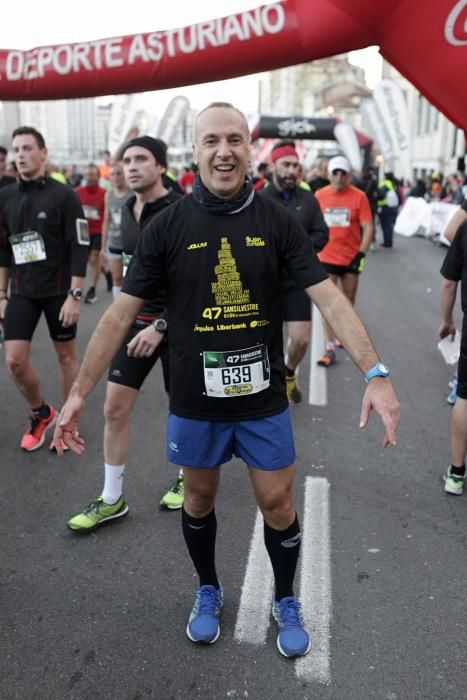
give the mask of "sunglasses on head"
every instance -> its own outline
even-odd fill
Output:
[[[336,169],[332,171],[332,175],[336,176],[336,175],[340,174],[345,175],[349,174],[347,172],[341,169]]]

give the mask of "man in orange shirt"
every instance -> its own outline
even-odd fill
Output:
[[[373,238],[373,221],[370,205],[365,193],[350,184],[351,165],[345,157],[337,156],[330,160],[328,166],[330,185],[320,189],[315,193],[329,229],[329,241],[318,256],[333,282],[338,286],[339,280],[343,292],[354,306],[358,283],[359,275],[363,268],[365,255]],[[325,354],[317,363],[321,366],[328,367],[336,363],[336,342],[332,328],[326,323],[325,328],[327,340]]]

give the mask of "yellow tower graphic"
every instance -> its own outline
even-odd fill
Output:
[[[237,304],[244,304],[250,302],[250,290],[244,290],[240,279],[240,275],[237,271],[236,261],[231,252],[231,247],[226,236],[221,239],[221,247],[218,253],[218,259],[219,263],[214,269],[217,281],[212,283],[212,291],[218,306]]]

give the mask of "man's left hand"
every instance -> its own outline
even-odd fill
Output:
[[[375,410],[380,416],[386,430],[381,447],[396,446],[396,431],[399,425],[400,411],[399,403],[389,378],[376,377],[369,382],[363,398],[360,420],[360,428],[366,427],[369,419],[370,411]]]
[[[80,313],[80,301],[75,299],[71,296],[67,296],[67,298],[62,306],[60,310],[59,316],[59,320],[64,327],[69,327],[77,323],[79,319]]]
[[[347,267],[347,271],[352,273],[359,274],[363,271],[364,266],[365,254],[363,251],[359,251],[354,257],[351,261]]]

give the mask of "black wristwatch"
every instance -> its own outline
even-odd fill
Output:
[[[79,301],[81,299],[82,295],[82,289],[78,288],[72,288],[68,290],[68,295],[72,297],[74,299]]]
[[[162,318],[157,318],[151,323],[158,332],[163,333],[167,331],[167,329],[168,325],[166,320]]]

